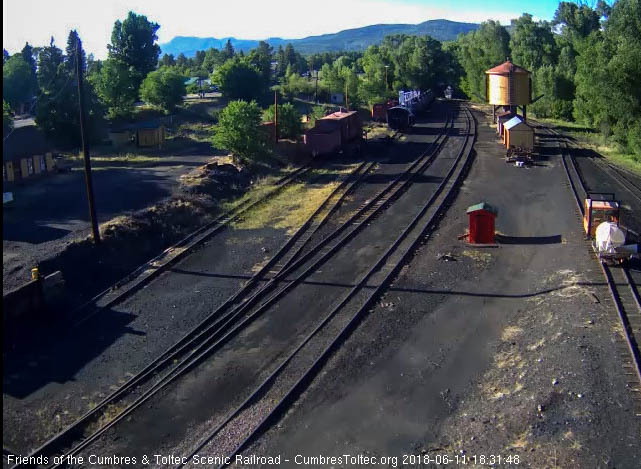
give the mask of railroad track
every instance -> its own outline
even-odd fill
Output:
[[[44,455],[48,457],[77,454],[95,441],[103,434],[166,386],[191,369],[245,327],[288,291],[306,275],[329,258],[407,188],[414,176],[421,173],[429,166],[447,138],[445,131],[450,123],[446,122],[442,133],[428,150],[393,181],[361,207],[349,219],[319,242],[311,247],[310,241],[344,199],[366,176],[375,164],[369,163],[360,165],[349,180],[344,181],[326,200],[310,218],[266,264],[236,293],[178,342],[77,421],[34,451],[31,456]],[[303,273],[274,292],[277,283],[298,269],[304,269]],[[95,426],[115,407],[123,409],[106,424]],[[248,316],[248,312],[263,298],[268,299]],[[37,467],[32,465],[22,465],[14,467]],[[320,253],[320,259],[311,260]],[[266,284],[260,282],[270,277]]]
[[[373,167],[375,163],[362,163],[339,184],[312,215],[288,240],[278,252],[257,272],[249,280],[239,291],[165,352],[71,425],[32,452],[31,456],[43,455],[48,457],[63,454],[75,454],[75,450],[65,453],[63,448],[71,447],[78,451],[92,442],[106,430],[137,407],[142,401],[125,404],[124,400],[133,393],[139,394],[143,397],[151,397],[151,391],[160,389],[159,382],[153,383],[148,390],[143,387],[164,371],[170,374],[176,361],[189,352],[189,347],[194,347],[199,339],[204,339],[203,329],[210,325],[211,320],[239,300],[266,275],[270,268],[281,259],[288,256],[293,247],[300,249],[305,245],[301,241],[319,229],[339,204]],[[95,430],[93,428],[112,408],[124,405],[125,410],[107,424]],[[278,182],[288,183],[294,180],[292,177]],[[17,465],[13,467],[38,467],[31,465]],[[250,203],[244,207],[255,206]],[[297,171],[299,176],[303,171]],[[218,229],[218,224],[212,228]]]
[[[73,310],[69,315],[75,328],[92,317],[101,310],[114,306],[139,290],[174,264],[188,255],[197,247],[222,230],[232,222],[251,209],[267,201],[277,195],[290,184],[313,170],[313,166],[309,164],[297,169],[277,180],[274,188],[258,200],[248,199],[228,211],[221,214],[213,220],[192,232],[185,237],[110,286]]]
[[[641,187],[628,175],[626,171],[621,169],[610,163],[601,161],[597,159],[592,159],[603,171],[610,175],[612,179],[616,181],[619,185],[621,187],[635,199],[641,203]]]
[[[638,394],[637,398],[641,398],[641,352],[639,347],[641,339],[641,302],[638,289],[627,265],[616,266],[612,268],[606,262],[598,260],[612,297],[622,330],[622,334],[627,348],[627,357],[631,360],[631,364],[623,363],[624,368],[630,368],[626,372],[626,376],[632,376],[636,382],[627,382],[632,391]],[[577,167],[576,163],[568,151],[568,146],[566,140],[559,143],[562,149],[562,162],[581,220],[585,209],[583,203],[587,192],[586,186]],[[551,129],[547,129],[553,134],[562,137],[559,133]],[[641,416],[641,410],[636,410],[637,416]]]
[[[195,454],[207,447],[213,448],[212,454],[225,454],[230,461],[253,442],[283,414],[307,386],[337,348],[341,345],[403,267],[418,246],[435,227],[462,181],[472,160],[472,150],[476,132],[471,133],[474,120],[467,108],[463,108],[466,121],[466,129],[464,141],[447,174],[413,219],[371,267],[308,335],[279,364],[247,398],[224,418],[187,454],[181,457],[183,462],[176,467],[185,467]],[[229,464],[220,464],[221,469]]]

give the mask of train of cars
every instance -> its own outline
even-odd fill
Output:
[[[304,133],[304,144],[307,149],[314,157],[336,153],[356,153],[360,151],[363,137],[362,123],[357,111],[346,111],[340,110],[317,120],[314,127]],[[399,99],[372,105],[372,120],[386,123],[392,130],[405,131],[412,127],[416,121],[416,114],[423,112],[429,108],[435,98],[435,94],[430,90],[423,92],[416,90],[399,92]]]
[[[434,93],[430,90],[423,92],[416,90],[409,91],[400,91],[399,96],[398,105],[387,109],[387,124],[392,129],[400,131],[405,131],[413,126],[416,121],[416,114],[423,112],[429,108],[435,98]]]

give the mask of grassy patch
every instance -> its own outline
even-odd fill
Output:
[[[589,148],[602,155],[612,163],[627,169],[641,176],[641,159],[630,153],[624,151],[620,145],[598,132],[594,129],[578,123],[555,119],[549,119],[537,118],[538,121],[555,127],[572,137],[582,146]]]
[[[179,125],[176,131],[176,137],[181,137],[190,139],[194,141],[209,143],[213,137],[216,126],[212,124],[203,122],[187,122]]]
[[[372,123],[364,126],[364,130],[368,131],[367,132],[367,139],[370,140],[385,138],[390,138],[396,133],[387,126],[382,124]]]
[[[340,183],[340,176],[345,173],[353,171],[354,167],[348,167],[341,171],[316,170],[314,176],[324,176],[328,181],[324,184],[300,182],[291,184],[275,197],[249,211],[244,217],[233,224],[236,229],[254,229],[269,227],[288,230],[288,233],[292,233],[306,222],[312,214],[325,200]],[[256,200],[269,190],[274,187],[274,180],[268,181],[263,180],[262,184],[245,196]]]
[[[292,232],[299,228],[337,186],[338,181],[320,186],[310,186],[304,183],[297,183],[291,184],[267,203],[250,211],[243,219],[234,223],[234,227],[240,229],[255,229],[269,226],[274,228],[285,229]]]
[[[121,166],[143,166],[161,162],[164,158],[161,156],[153,156],[131,153],[123,153],[125,154],[103,155],[91,155],[91,161],[93,165],[102,166],[116,165]],[[71,162],[79,165],[83,164],[83,157],[80,155],[72,155],[68,157]]]

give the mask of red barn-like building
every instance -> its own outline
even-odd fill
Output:
[[[471,244],[495,244],[495,219],[497,215],[497,210],[487,203],[484,202],[471,206],[466,210],[469,218],[469,227],[468,242]]]

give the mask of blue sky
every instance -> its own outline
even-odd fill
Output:
[[[558,4],[558,0],[507,0],[503,1],[481,0],[325,0],[316,3],[303,0],[189,0],[185,1],[163,0],[3,0],[3,47],[12,53],[22,48],[26,40],[35,45],[46,45],[53,34],[58,45],[64,45],[69,29],[77,29],[87,49],[99,58],[106,57],[106,48],[114,21],[125,17],[129,10],[144,14],[161,25],[159,32],[160,43],[166,42],[176,35],[227,37],[232,36],[251,39],[262,39],[275,36],[294,38],[334,32],[344,29],[380,23],[418,23],[426,20],[443,18],[459,21],[480,22],[487,19],[495,19],[504,23],[526,11],[541,19],[551,19]],[[323,6],[312,11],[311,5]]]

